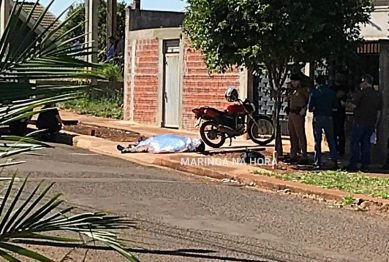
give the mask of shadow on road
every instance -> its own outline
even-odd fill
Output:
[[[268,262],[270,258],[266,258],[257,260],[236,258],[219,256],[210,254],[218,253],[217,251],[200,249],[188,249],[166,250],[156,250],[142,249],[128,248],[127,251],[131,253],[146,254],[167,256],[171,256],[193,258],[198,258],[212,260],[216,260],[238,262]],[[32,245],[41,246],[48,246],[62,248],[66,248],[73,249],[78,248],[94,250],[100,250],[109,251],[113,249],[103,246],[70,244],[58,243],[43,241],[38,241],[18,240],[17,243]],[[270,259],[276,262],[286,262],[286,261]]]

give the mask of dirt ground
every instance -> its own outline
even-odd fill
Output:
[[[137,142],[139,137],[141,136],[139,133],[127,131],[126,130],[114,129],[104,127],[94,126],[82,124],[78,124],[76,125],[72,125],[66,126],[64,127],[64,131],[68,131],[84,135],[94,136],[116,142],[124,142],[133,143]]]

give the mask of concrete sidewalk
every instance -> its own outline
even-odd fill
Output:
[[[135,132],[145,136],[151,136],[163,134],[170,134],[181,135],[193,138],[200,138],[199,132],[192,132],[181,130],[165,128],[158,127],[154,126],[142,125],[131,121],[119,120],[107,118],[97,117],[93,116],[81,115],[68,111],[60,111],[61,119],[72,120],[78,120],[78,122],[87,125],[97,126],[116,129],[120,129],[132,132]],[[252,147],[258,148],[259,146],[250,140],[246,140],[242,138],[232,139],[232,143],[231,147],[229,145],[229,139],[227,139],[225,144],[221,148],[233,148]],[[289,151],[289,140],[282,141]],[[263,148],[273,148],[275,143],[271,143]]]

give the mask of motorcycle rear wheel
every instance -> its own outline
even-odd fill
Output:
[[[200,134],[201,138],[205,144],[213,148],[219,148],[224,145],[226,138],[226,134],[221,132],[217,131],[217,127],[213,121],[207,121],[203,123],[200,128]],[[220,136],[220,142],[216,143],[212,142],[213,139],[209,138],[209,136],[205,129],[205,128],[209,126],[211,126],[213,130],[210,131],[217,134],[217,136]]]

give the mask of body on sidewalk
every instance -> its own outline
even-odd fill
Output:
[[[380,116],[382,108],[382,101],[381,96],[373,87],[374,80],[372,76],[367,74],[363,76],[360,86],[361,89],[356,93],[351,103],[347,103],[347,107],[354,110],[354,123],[351,131],[350,144],[351,155],[349,164],[345,168],[346,170],[353,171],[358,171],[358,161],[361,160],[361,170],[367,171],[369,169],[370,161],[371,144],[370,139],[371,135],[375,132]]]
[[[333,122],[333,111],[336,111],[338,107],[338,100],[335,92],[329,88],[326,84],[326,80],[325,76],[318,76],[316,80],[317,87],[310,94],[308,104],[308,110],[313,113],[313,128],[315,144],[314,151],[314,163],[316,167],[320,168],[322,164],[321,157],[321,152],[322,133],[323,129],[327,140],[329,146],[332,164],[334,169],[338,169],[338,163],[337,165],[338,156],[334,137]]]

